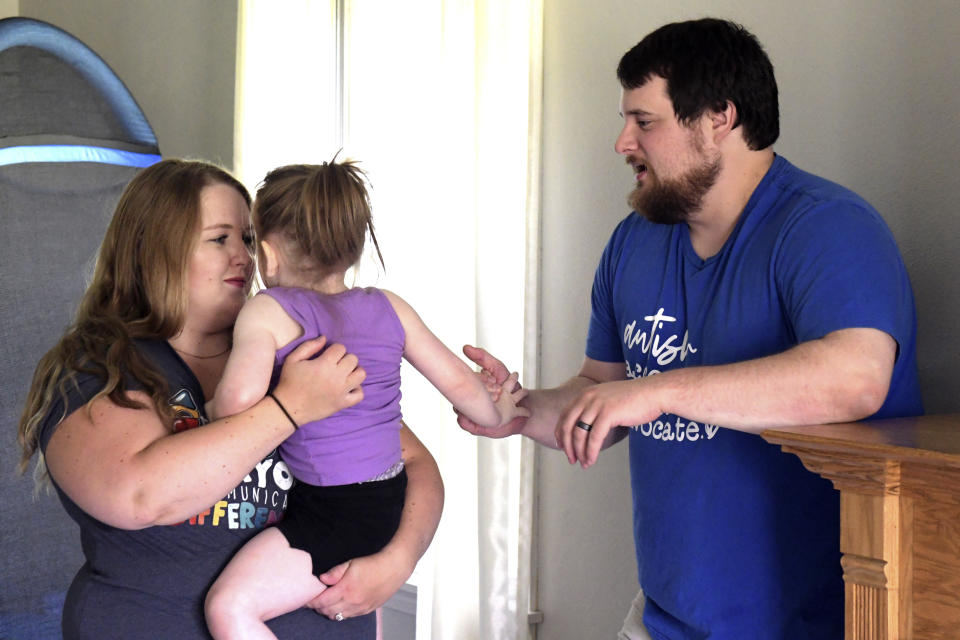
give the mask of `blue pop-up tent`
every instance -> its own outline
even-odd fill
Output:
[[[76,38],[49,24],[25,18],[0,19],[0,236],[0,430],[0,471],[4,475],[0,492],[0,638],[60,638],[60,616],[64,594],[82,560],[78,530],[51,493],[35,496],[32,477],[15,475],[20,456],[15,431],[35,365],[69,324],[83,290],[97,250],[119,195],[136,171],[160,159],[156,136],[129,91],[103,60]]]

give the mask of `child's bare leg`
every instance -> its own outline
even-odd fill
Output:
[[[303,606],[327,588],[312,573],[312,561],[308,552],[291,548],[282,533],[271,527],[261,532],[243,546],[231,560],[211,587],[206,597],[205,608],[206,621],[211,634],[217,639],[276,639],[264,622]]]

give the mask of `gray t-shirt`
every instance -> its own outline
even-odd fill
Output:
[[[68,591],[63,614],[64,639],[141,638],[209,638],[203,615],[203,601],[208,588],[238,548],[265,526],[281,519],[293,479],[276,450],[265,457],[233,491],[199,515],[177,525],[148,527],[140,530],[122,530],[100,522],[83,511],[53,482],[65,510],[79,526],[85,561]],[[201,428],[206,422],[203,392],[195,376],[165,341],[136,341],[141,353],[166,375],[171,393],[171,404],[176,412],[175,429]],[[321,638],[325,640],[369,640],[375,636],[374,614],[337,623],[304,608],[269,621],[268,625],[279,638]],[[79,390],[68,384],[67,415],[82,407],[103,387],[101,378],[83,373],[77,379]],[[63,414],[63,405],[56,401],[40,431],[40,446],[44,451]]]

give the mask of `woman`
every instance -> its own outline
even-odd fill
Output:
[[[331,345],[317,358],[323,339],[307,342],[289,357],[274,393],[242,413],[206,424],[203,406],[216,387],[230,351],[233,324],[248,292],[252,268],[248,194],[241,184],[224,171],[205,163],[167,160],[141,171],[124,191],[102,245],[93,280],[81,302],[74,325],[38,365],[19,429],[23,470],[37,448],[66,510],[79,525],[86,561],[68,591],[63,620],[64,638],[207,637],[201,606],[206,589],[236,550],[262,527],[281,518],[292,479],[274,450],[300,423],[322,418],[361,400],[363,372],[340,345]],[[382,552],[338,566],[321,577],[332,586],[311,605],[337,623],[303,609],[270,621],[278,637],[373,638],[374,621],[368,613],[385,601],[408,577],[437,529],[443,490],[435,462],[407,427],[401,433],[409,483],[400,529]]]

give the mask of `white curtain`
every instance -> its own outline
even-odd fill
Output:
[[[253,192],[268,170],[284,164],[326,160],[341,144],[340,102],[338,93],[338,20],[335,3],[328,0],[285,0],[281,2],[265,2],[258,0],[240,1],[235,112],[234,167],[237,177]]]
[[[357,272],[357,282],[391,289],[407,299],[436,334],[455,352],[465,343],[480,344],[521,372],[525,386],[536,385],[539,158],[542,7],[541,0],[424,0],[402,3],[385,0],[302,1],[278,3],[242,2],[238,101],[237,172],[252,187],[270,166],[297,161],[322,162],[343,146],[341,157],[359,159],[371,178],[375,225],[386,265],[385,272],[368,257]],[[532,606],[533,450],[519,439],[481,441],[459,430],[447,402],[411,367],[403,371],[403,411],[406,420],[438,460],[446,489],[444,513],[436,539],[411,580],[418,588],[417,639],[510,639],[531,637],[528,614]]]

